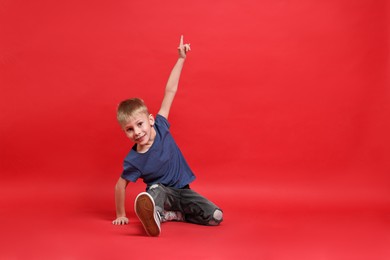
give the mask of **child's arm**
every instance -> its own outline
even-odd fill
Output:
[[[120,177],[115,187],[115,195],[116,213],[116,217],[117,217],[112,223],[115,225],[121,225],[128,224],[129,220],[126,216],[125,205],[125,194],[126,188],[128,184],[128,181]]]
[[[183,41],[183,36],[181,36],[180,40],[180,44],[178,48],[179,56],[178,60],[173,68],[169,77],[168,80],[165,91],[164,99],[163,99],[161,107],[158,113],[166,118],[168,118],[169,112],[176,93],[177,92],[180,76],[186,57],[187,52],[190,51],[190,45],[188,44],[184,44]]]

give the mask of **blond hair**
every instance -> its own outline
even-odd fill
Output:
[[[128,122],[129,119],[134,115],[138,113],[144,113],[147,115],[149,115],[148,109],[143,100],[139,98],[133,98],[122,101],[118,106],[117,111],[117,118],[118,122],[122,125]]]

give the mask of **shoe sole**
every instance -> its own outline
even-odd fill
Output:
[[[140,220],[146,232],[149,236],[159,236],[161,231],[160,229],[159,220],[157,219],[157,215],[155,212],[155,204],[153,199],[148,193],[144,192],[142,192],[136,197],[135,204],[135,210],[136,214]]]

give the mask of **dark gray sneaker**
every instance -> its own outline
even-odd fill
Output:
[[[153,199],[151,195],[146,192],[142,192],[136,197],[135,202],[135,211],[143,226],[146,232],[149,236],[159,236],[161,232],[160,223],[161,222],[160,217],[158,213],[155,208],[155,204]]]
[[[163,213],[161,217],[161,222],[174,221],[184,221],[184,217],[182,212],[178,211],[163,211]]]

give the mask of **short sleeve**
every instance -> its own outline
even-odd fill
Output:
[[[157,124],[163,128],[168,129],[170,128],[170,124],[166,118],[161,115],[157,114],[155,119],[156,123]]]
[[[141,176],[141,172],[137,169],[131,165],[125,162],[124,165],[124,169],[121,175],[122,178],[132,182],[136,182],[139,177]]]

